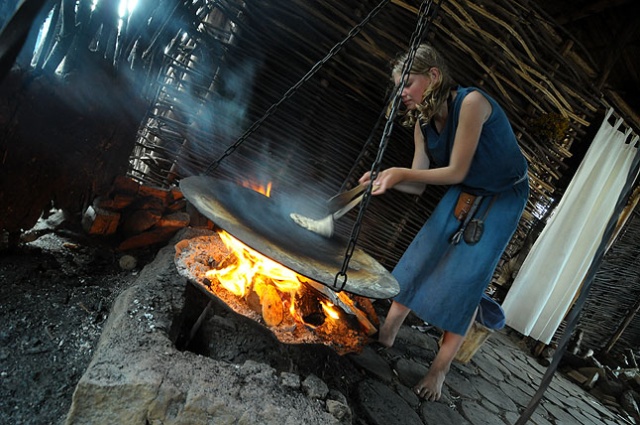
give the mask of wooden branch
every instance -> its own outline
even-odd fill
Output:
[[[610,339],[605,347],[603,348],[602,353],[606,354],[610,352],[622,335],[633,319],[640,310],[640,299],[637,299],[633,307],[629,311],[625,319],[620,325],[614,334]]]

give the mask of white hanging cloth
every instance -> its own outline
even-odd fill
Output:
[[[545,227],[532,247],[512,285],[502,305],[505,312],[507,325],[525,335],[548,344],[570,308],[586,275],[627,178],[636,150],[634,146],[639,137],[634,134],[630,140],[631,129],[624,133],[618,130],[622,122],[621,118],[612,126],[608,121],[613,112],[612,108],[607,114],[576,173]]]

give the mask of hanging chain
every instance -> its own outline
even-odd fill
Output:
[[[433,0],[425,0],[421,5],[418,15],[418,22],[410,40],[410,49],[406,59],[403,65],[400,82],[395,88],[392,95],[391,107],[380,142],[376,158],[371,168],[371,181],[374,181],[379,172],[382,159],[390,137],[401,100],[401,94],[404,89],[416,52],[426,33],[430,22],[428,16]],[[364,195],[357,218],[352,229],[351,236],[345,254],[343,264],[341,269],[336,275],[334,280],[333,289],[339,291],[343,290],[347,282],[347,269],[356,247],[358,237],[361,229],[363,218],[371,196],[372,185],[369,185]],[[438,8],[435,9],[434,16],[437,14]],[[389,107],[386,102],[384,108]]]
[[[327,55],[313,66],[299,81],[290,88],[287,91],[278,102],[270,106],[263,116],[252,124],[237,140],[233,145],[229,146],[221,156],[209,165],[205,171],[205,175],[216,169],[223,160],[230,155],[253,133],[272,115],[276,112],[280,105],[293,96],[302,85],[314,76],[319,69],[342,49],[344,45],[360,33],[364,26],[383,9],[390,0],[382,0],[358,25],[353,28],[343,40],[334,45]]]

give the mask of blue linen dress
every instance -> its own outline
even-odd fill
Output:
[[[503,110],[490,96],[474,87],[465,88],[457,87],[457,96],[449,107],[449,114],[444,128],[440,135],[430,124],[424,125],[422,129],[432,168],[447,166],[450,157],[463,99],[474,90],[480,91],[488,100],[492,107],[491,115],[483,126],[477,149],[467,176],[462,184],[451,186],[398,262],[392,273],[399,283],[401,291],[394,300],[408,307],[423,320],[444,330],[463,335],[467,330],[484,291],[489,284],[501,256],[516,229],[528,198],[529,190],[526,160],[521,152],[510,124]],[[461,223],[454,215],[454,208],[461,190],[485,197],[474,217],[483,217],[490,204],[490,210],[484,219],[484,234],[476,245],[468,245],[463,239],[456,245],[449,243],[450,238],[460,227]],[[491,204],[491,197],[495,197],[495,201]]]

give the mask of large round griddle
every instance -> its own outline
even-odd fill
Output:
[[[251,248],[301,275],[332,288],[371,298],[385,299],[395,296],[399,291],[398,283],[392,275],[379,263],[360,249],[355,249],[349,263],[345,281],[342,276],[337,283],[343,288],[335,288],[336,276],[343,266],[348,241],[340,237],[325,238],[295,224],[290,217],[292,210],[292,203],[276,197],[267,197],[255,191],[227,181],[206,176],[193,176],[181,180],[180,188],[186,199],[217,226],[226,231]]]

